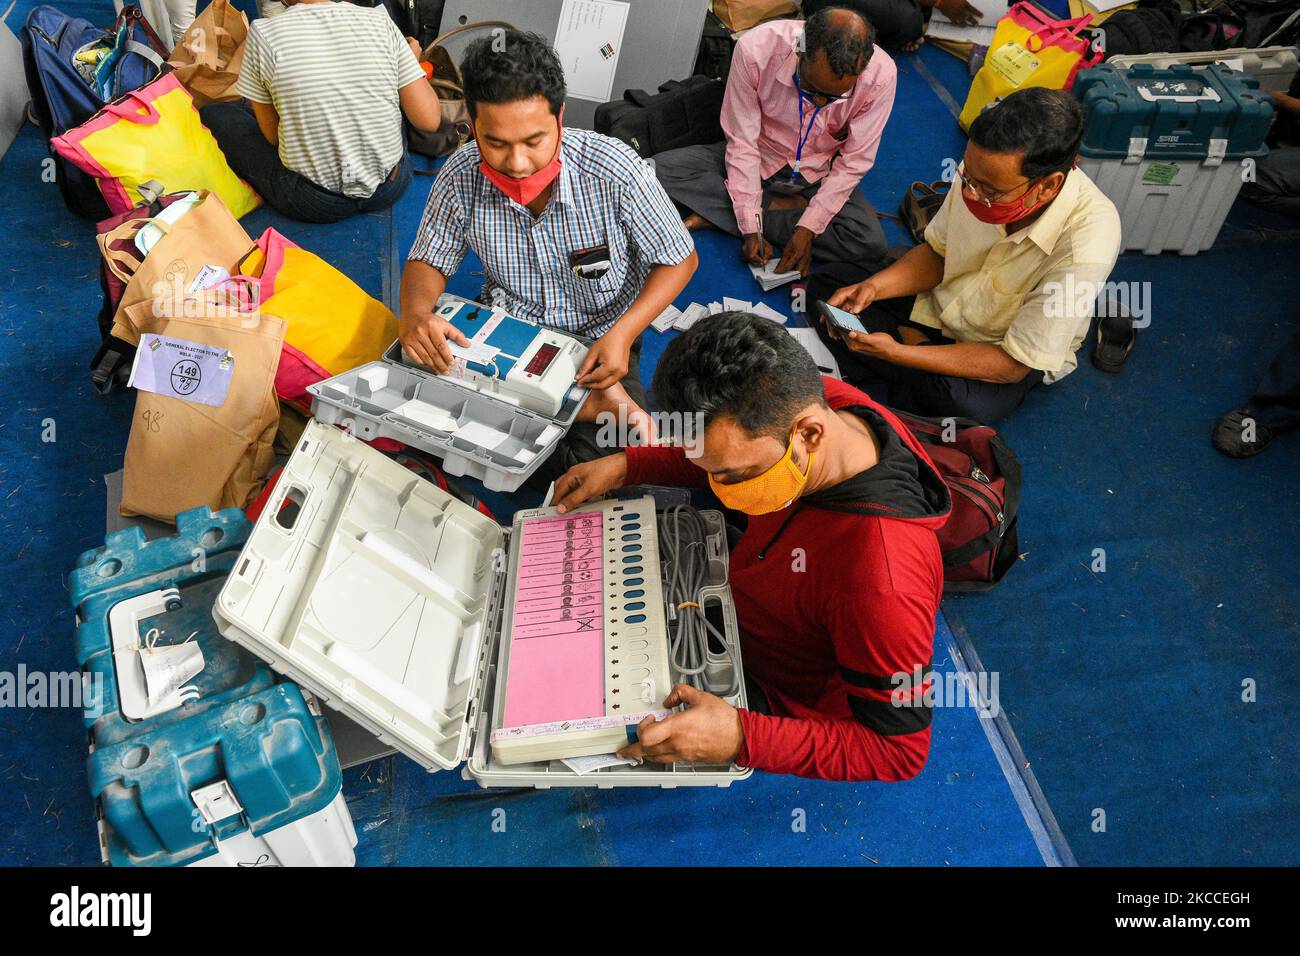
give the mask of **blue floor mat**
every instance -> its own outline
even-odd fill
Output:
[[[727,788],[576,790],[485,790],[453,773],[425,774],[408,759],[388,758],[345,773],[345,787],[359,835],[358,862],[363,865],[701,865],[1041,865],[1043,859],[984,734],[981,720],[971,708],[936,708],[932,756],[922,776],[904,783],[834,783],[758,773]],[[941,680],[954,669],[946,648],[951,635],[941,625],[934,666]]]

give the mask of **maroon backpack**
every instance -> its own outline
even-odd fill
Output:
[[[953,508],[946,523],[936,532],[944,559],[945,592],[986,591],[999,583],[1018,558],[1017,513],[1021,484],[1021,469],[1017,458],[995,429],[965,418],[926,418],[895,410],[896,414],[919,441],[950,490]]]

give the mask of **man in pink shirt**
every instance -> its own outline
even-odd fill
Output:
[[[775,20],[753,28],[739,39],[732,61],[721,116],[726,142],[663,152],[654,158],[657,176],[671,198],[685,211],[688,228],[712,225],[743,238],[742,259],[759,266],[773,256],[773,246],[783,249],[777,271],[796,269],[806,275],[814,258],[820,261],[872,261],[885,251],[885,236],[872,206],[858,186],[872,166],[895,95],[896,67],[888,55],[873,44],[871,26],[857,11],[829,6],[805,21]]]

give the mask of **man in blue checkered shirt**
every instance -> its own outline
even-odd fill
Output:
[[[461,68],[467,105],[474,122],[475,140],[451,155],[435,179],[402,279],[400,339],[409,355],[441,373],[451,369],[453,358],[447,340],[468,346],[465,336],[431,311],[471,247],[485,267],[484,298],[508,313],[593,340],[577,383],[593,390],[577,423],[540,474],[552,478],[574,464],[619,450],[597,444],[597,416],[624,408],[625,422],[649,428],[637,366],[642,332],[681,292],[697,267],[697,253],[679,215],[649,167],[626,145],[607,136],[562,126],[565,80],[559,58],[542,37],[508,30],[478,40],[468,48]]]

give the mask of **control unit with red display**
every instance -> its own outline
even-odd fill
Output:
[[[560,331],[517,318],[495,308],[443,294],[433,312],[462,332],[471,344],[468,348],[449,343],[457,361],[447,375],[480,392],[497,396],[511,403],[548,416],[555,416],[575,389],[576,374],[588,348],[579,340]]]

